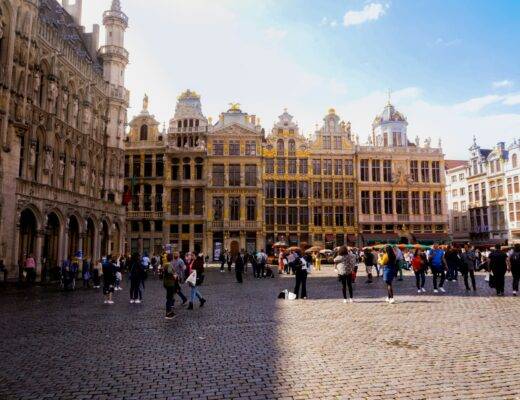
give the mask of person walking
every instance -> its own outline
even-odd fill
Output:
[[[112,300],[114,291],[116,269],[114,264],[110,256],[107,256],[104,260],[102,264],[103,276],[103,293],[105,297],[104,304],[114,304],[114,301]]]
[[[225,268],[226,260],[226,255],[224,250],[221,250],[219,257],[220,267],[220,272],[223,273]]]
[[[372,281],[373,277],[372,272],[374,265],[374,258],[375,258],[371,250],[367,248],[367,249],[364,250],[363,260],[365,265],[367,275],[367,279],[366,283],[372,283]]]
[[[265,273],[267,260],[267,256],[263,249],[262,249],[257,253],[256,257],[257,267],[259,278],[265,278]]]
[[[396,257],[396,267],[398,271],[399,275],[398,281],[403,281],[403,269],[406,263],[403,253],[399,247],[396,247],[392,250],[394,250]]]
[[[349,302],[353,303],[353,297],[352,274],[353,274],[356,260],[355,255],[351,252],[350,252],[346,246],[342,246],[338,251],[338,255],[334,258],[334,262],[336,265],[336,269],[338,274],[338,278],[342,285],[343,302],[346,303],[347,301],[347,288],[348,286],[349,298]]]
[[[191,291],[190,296],[190,300],[188,308],[188,310],[193,310],[193,305],[196,297],[197,299],[198,297],[200,304],[201,309],[204,305],[206,301],[202,295],[197,288],[197,269],[194,269],[189,276],[186,281],[189,286]]]
[[[390,245],[386,246],[382,256],[380,260],[380,264],[383,268],[383,279],[387,287],[387,296],[386,300],[389,304],[393,304],[395,302],[394,297],[393,288],[392,284],[395,277],[397,273],[397,264],[396,255],[392,247]]]
[[[425,277],[426,261],[424,256],[418,248],[416,250],[411,260],[411,265],[415,275],[416,281],[417,292],[419,293],[426,292],[425,287],[424,289],[425,283]]]
[[[134,253],[131,258],[130,263],[129,277],[130,279],[130,303],[137,303],[137,304],[141,303],[140,296],[140,287],[142,279],[142,265],[138,254]]]
[[[490,253],[489,257],[489,267],[494,276],[495,281],[495,285],[497,296],[504,296],[505,276],[507,269],[507,256],[505,252],[501,251],[501,245],[497,244],[494,250]]]
[[[186,265],[180,256],[179,252],[174,252],[173,254],[172,261],[170,262],[179,280],[179,288],[175,293],[180,297],[182,301],[182,305],[185,305],[188,301],[186,297],[183,293],[180,285],[184,282],[185,272],[187,268]],[[167,257],[168,260],[168,254]]]
[[[26,281],[28,285],[30,285],[34,284],[36,277],[36,263],[35,259],[32,254],[29,254],[26,258],[24,263],[24,267],[26,274]]]
[[[163,285],[166,291],[166,319],[173,319],[175,316],[173,309],[174,305],[174,294],[180,290],[180,279],[175,270],[172,264],[173,257],[171,254],[167,254],[167,260],[163,267]]]
[[[243,275],[245,261],[242,252],[239,252],[235,257],[234,263],[235,265],[235,272],[237,283],[243,283],[242,273]]]
[[[294,266],[295,282],[295,287],[294,292],[296,295],[296,299],[300,298],[305,299],[307,298],[307,290],[306,285],[308,270],[307,261],[296,252],[292,252],[294,253],[294,261],[292,262]],[[301,288],[301,294],[300,291],[300,286]]]
[[[471,289],[469,285],[469,277],[471,280],[473,291],[476,291],[475,271],[476,261],[477,263],[475,252],[467,243],[464,247],[464,251],[461,255],[461,261],[462,259],[461,268],[461,272],[463,276],[466,291],[470,291]]]
[[[91,277],[91,264],[88,259],[84,259],[82,263],[82,274],[83,284],[83,288],[89,288],[89,285]]]
[[[447,275],[446,279],[450,282],[457,281],[458,268],[460,261],[459,254],[457,249],[450,246],[448,246],[445,256],[448,269]]]
[[[520,274],[520,244],[516,243],[513,248],[513,251],[509,258],[509,268],[513,276],[512,284],[513,296],[517,296],[519,288]]]
[[[439,248],[437,244],[434,244],[433,248],[430,252],[430,259],[429,259],[433,277],[433,281],[434,293],[438,293],[439,290],[444,293],[446,291],[443,287],[446,277],[445,272],[447,268],[446,264],[445,253],[442,249]],[[437,287],[437,279],[440,278],[439,285]]]
[[[98,260],[93,267],[92,270],[93,288],[95,289],[99,289],[100,287],[102,272],[102,265],[101,260]]]
[[[233,259],[234,256],[228,251],[226,251],[226,259],[228,268],[228,272],[231,272],[232,267]]]

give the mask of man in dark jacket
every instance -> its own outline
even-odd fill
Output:
[[[497,296],[504,296],[505,275],[507,268],[507,255],[501,249],[500,244],[497,244],[489,256],[490,269],[494,275],[496,292],[497,292]]]
[[[513,252],[509,259],[509,269],[511,270],[513,277],[512,287],[513,291],[513,295],[516,296],[519,288],[520,274],[520,244],[514,244]]]
[[[236,278],[238,283],[243,283],[242,274],[244,270],[245,261],[242,252],[240,252],[236,255],[235,260],[235,270]]]

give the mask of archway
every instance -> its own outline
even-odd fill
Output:
[[[43,262],[42,269],[42,281],[46,281],[47,275],[52,277],[52,273],[59,265],[60,224],[60,221],[56,213],[52,212],[47,215],[47,225],[45,228],[45,234],[42,255]]]
[[[102,222],[101,236],[100,241],[100,248],[101,256],[107,256],[109,253],[109,246],[108,248],[109,243],[109,239],[108,226],[107,222],[104,219]]]
[[[71,260],[76,257],[76,255],[79,249],[79,237],[80,239],[79,230],[79,223],[76,217],[73,215],[69,217],[69,228],[68,241],[69,239],[68,246],[68,258]]]
[[[35,215],[32,210],[26,209],[22,211],[20,218],[19,240],[18,263],[20,274],[23,268],[23,264],[27,256],[35,254],[35,250],[37,230],[37,220]]]
[[[87,227],[86,234],[84,238],[83,246],[84,258],[89,259],[92,261],[96,261],[92,258],[94,258],[95,252],[94,248],[95,240],[95,225],[92,219],[88,217],[87,222]]]

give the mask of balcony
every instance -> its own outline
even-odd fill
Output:
[[[259,221],[208,221],[208,227],[213,230],[229,229],[234,230],[256,230],[262,228],[262,223]]]
[[[111,84],[109,90],[109,96],[111,97],[127,103],[129,102],[130,93],[125,87]]]
[[[101,57],[110,56],[114,56],[118,57],[126,62],[128,62],[129,58],[129,54],[127,50],[124,48],[119,46],[111,45],[106,45],[99,48],[99,54]]]
[[[207,133],[208,131],[208,127],[206,126],[196,126],[192,127],[171,127],[168,129],[168,133],[170,134],[191,133]]]
[[[127,218],[132,219],[162,219],[164,215],[164,212],[144,211],[127,211]]]

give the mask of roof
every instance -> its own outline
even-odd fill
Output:
[[[466,160],[445,160],[445,169],[448,170],[455,168],[468,165]]]
[[[490,149],[480,149],[480,153],[485,157],[486,157],[493,151]]]

